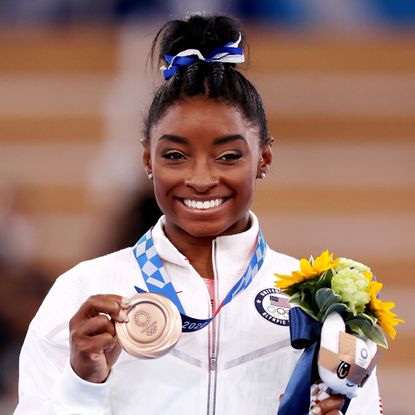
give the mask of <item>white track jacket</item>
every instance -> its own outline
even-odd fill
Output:
[[[195,333],[183,333],[177,345],[165,356],[155,359],[139,359],[122,352],[105,384],[93,384],[80,379],[70,367],[68,322],[88,296],[98,294],[117,294],[128,298],[136,293],[134,286],[146,289],[131,247],[78,265],[58,278],[30,325],[22,350],[20,360],[19,403],[14,415],[163,415],[258,415],[277,415],[279,395],[283,393],[300,353],[290,346],[288,319],[288,305],[274,287],[274,273],[287,274],[298,268],[298,261],[268,249],[262,267],[248,288],[223,308],[214,323]],[[196,318],[208,318],[211,314],[211,303],[206,285],[185,257],[172,245],[163,232],[163,217],[152,230],[155,246],[187,314]],[[216,305],[220,303],[246,269],[255,246],[258,229],[258,219],[252,213],[252,227],[241,234],[220,237],[213,241],[212,258],[215,276]],[[362,390],[361,395],[353,400],[347,412],[351,415],[379,415],[379,400],[376,376],[373,374]]]

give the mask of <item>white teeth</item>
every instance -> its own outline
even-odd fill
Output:
[[[198,201],[187,199],[183,199],[183,203],[188,207],[194,209],[204,210],[212,208],[217,207],[222,204],[225,200],[226,199],[221,198],[220,199],[216,199],[208,201]]]

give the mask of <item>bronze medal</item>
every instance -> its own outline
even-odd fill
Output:
[[[154,358],[159,357],[165,354],[177,343],[182,331],[182,323],[181,316],[177,308],[171,300],[159,294],[153,293],[141,293],[134,296],[130,299],[130,305],[127,311],[129,321],[125,323],[116,323],[116,329],[118,340],[122,348],[130,354],[136,357]]]

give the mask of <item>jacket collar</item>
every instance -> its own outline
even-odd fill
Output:
[[[251,225],[249,229],[241,233],[237,234],[222,236],[215,239],[216,247],[216,257],[222,259],[226,259],[226,264],[237,264],[246,263],[250,258],[253,252],[253,249],[257,240],[257,236],[259,228],[258,220],[254,213],[250,212]],[[183,254],[179,252],[166,236],[164,232],[165,216],[162,216],[152,230],[152,234],[156,250],[161,259],[179,266],[188,267],[191,265]]]

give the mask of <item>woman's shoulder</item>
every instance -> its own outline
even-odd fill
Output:
[[[75,278],[81,274],[83,275],[92,273],[92,275],[95,275],[97,271],[103,272],[106,274],[119,269],[120,267],[124,267],[130,265],[135,264],[132,248],[130,247],[90,259],[83,260],[60,276],[59,278]]]
[[[127,248],[110,254],[81,262],[58,277],[55,281],[37,313],[34,323],[38,326],[43,326],[42,331],[47,329],[47,327],[54,327],[68,320],[76,311],[79,307],[89,296],[99,294],[109,294],[128,295],[129,291],[134,290],[134,280],[138,268],[131,248]]]
[[[74,287],[78,294],[84,298],[86,294],[92,295],[95,294],[105,294],[110,293],[124,295],[123,288],[137,277],[138,267],[131,247],[108,254],[81,262],[63,274],[57,279],[55,284],[60,285]]]

